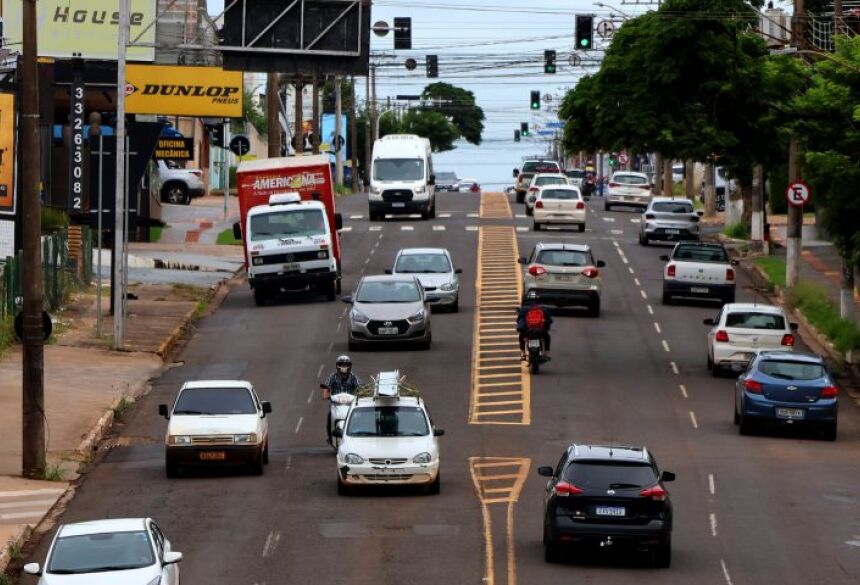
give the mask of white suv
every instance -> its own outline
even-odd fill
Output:
[[[346,495],[358,486],[381,485],[410,485],[425,486],[429,494],[438,494],[441,487],[439,437],[444,434],[444,430],[435,428],[422,400],[413,389],[404,383],[398,371],[380,373],[369,387],[370,393],[364,396],[360,393],[349,412],[343,429],[334,429],[333,434],[341,439],[337,455],[337,482],[339,494]]]
[[[652,197],[652,186],[647,175],[643,173],[622,171],[614,173],[608,185],[604,201],[604,211],[610,211],[612,207],[620,205],[637,207],[641,209],[646,209]]]
[[[518,261],[525,266],[524,274],[523,301],[533,300],[545,305],[564,307],[582,306],[587,308],[590,316],[595,317],[600,315],[602,282],[599,269],[605,266],[604,261],[595,261],[591,249],[588,245],[557,242],[539,242],[528,258],[522,256]]]

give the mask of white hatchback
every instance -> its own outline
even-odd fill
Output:
[[[566,175],[558,173],[539,173],[532,176],[526,195],[525,202],[527,215],[532,215],[534,208],[537,194],[541,187],[552,185],[564,186],[569,185],[568,179]]]
[[[604,200],[604,211],[610,211],[613,206],[621,205],[638,207],[645,210],[652,198],[652,186],[647,175],[643,173],[623,171],[614,173],[609,183]]]
[[[533,227],[534,231],[540,231],[544,225],[550,224],[559,225],[575,225],[580,233],[585,231],[587,209],[579,188],[571,185],[549,185],[540,188],[537,192],[533,213]]]
[[[708,353],[707,359],[708,367],[716,378],[723,369],[744,367],[759,352],[765,350],[778,350],[793,351],[795,343],[794,332],[798,325],[790,322],[782,308],[773,305],[748,303],[730,303],[724,305],[716,317],[705,319],[703,323],[712,327],[708,333],[707,339]]]

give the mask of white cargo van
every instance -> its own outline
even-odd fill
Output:
[[[369,216],[371,221],[382,220],[386,214],[405,214],[420,213],[423,219],[434,218],[436,213],[435,198],[435,177],[433,173],[432,152],[429,140],[415,135],[397,134],[385,136],[375,141],[373,148],[369,192]]]

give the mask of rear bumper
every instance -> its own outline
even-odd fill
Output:
[[[649,240],[664,241],[699,240],[699,227],[679,228],[653,227],[646,224],[643,231],[644,237]],[[669,233],[669,231],[676,231],[679,233]]]
[[[349,340],[364,343],[370,342],[379,343],[426,343],[430,337],[431,331],[430,327],[425,324],[415,325],[411,325],[405,334],[399,335],[376,335],[371,333],[366,326],[359,324],[353,324],[349,334]]]
[[[304,290],[310,288],[318,288],[329,286],[337,280],[337,273],[329,270],[319,272],[291,273],[280,274],[276,273],[265,273],[256,275],[249,277],[249,281],[251,288],[282,288],[289,291],[294,290]]]
[[[342,464],[338,471],[341,481],[345,484],[353,486],[369,485],[424,485],[432,483],[436,480],[439,472],[439,459],[428,464],[411,464],[399,466],[372,465],[368,464],[356,465],[348,465]]]
[[[769,421],[784,424],[800,425],[809,424],[817,425],[822,424],[831,424],[837,422],[838,412],[838,401],[834,399],[823,400],[819,403],[797,402],[782,402],[772,401],[757,395],[752,395],[745,391],[741,412],[743,417],[763,421]],[[786,419],[777,415],[777,408],[800,409],[804,411],[803,419]]]
[[[165,452],[166,461],[167,465],[196,466],[241,465],[257,462],[262,457],[263,443],[255,445],[228,445],[218,446],[214,445],[202,446],[183,446],[179,447],[167,446]],[[224,453],[224,459],[203,459],[205,453]]]
[[[577,306],[589,306],[598,301],[600,297],[599,291],[595,290],[564,290],[533,288],[525,289],[524,293],[527,294],[534,292],[539,303],[558,307]]]
[[[449,306],[458,301],[458,289],[453,291],[442,291],[437,289],[437,290],[426,292],[426,302],[432,306]]]
[[[626,543],[641,546],[660,546],[668,544],[672,530],[671,522],[664,520],[652,520],[645,524],[630,525],[620,524],[604,524],[580,522],[565,516],[556,516],[548,525],[548,537],[557,543],[580,543],[602,541],[610,538],[618,543]]]
[[[626,205],[640,207],[644,208],[647,207],[651,199],[651,195],[634,196],[636,195],[620,195],[609,192],[605,196],[605,202],[614,205]]]
[[[734,296],[735,292],[735,284],[723,284],[693,283],[671,280],[664,280],[663,285],[663,293],[671,296],[675,296],[695,298],[726,299]]]
[[[388,202],[382,201],[369,201],[369,208],[371,213],[403,214],[422,213],[428,211],[431,206],[431,198],[421,200],[401,201]]]
[[[750,360],[757,352],[765,350],[782,351],[793,351],[793,347],[784,346],[772,347],[760,347],[754,348],[734,346],[729,346],[715,342],[713,349],[713,360],[715,364],[722,366],[740,365],[746,366]]]
[[[585,211],[563,213],[554,213],[541,210],[535,208],[534,215],[534,221],[545,224],[572,224],[585,225],[586,221],[586,215]]]

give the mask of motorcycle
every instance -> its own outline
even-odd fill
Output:
[[[355,400],[355,396],[345,392],[334,394],[329,397],[330,419],[331,426],[330,431],[337,429],[343,430],[347,416],[352,405]],[[341,439],[337,437],[331,432],[331,441],[332,447],[336,450],[338,449]],[[324,384],[320,384],[320,388],[325,390],[329,388]]]
[[[529,369],[532,374],[538,374],[541,364],[548,361],[544,354],[544,340],[542,336],[537,334],[533,336],[527,333],[525,339],[525,345],[527,352],[527,364]]]

